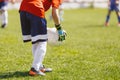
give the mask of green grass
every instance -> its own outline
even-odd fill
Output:
[[[48,43],[47,53],[44,60],[44,64],[48,67],[49,67],[53,68],[53,72],[49,73],[46,73],[46,76],[40,76],[32,77],[28,75],[28,72],[31,66],[32,61],[31,44],[32,43],[25,43],[25,45],[22,41],[21,29],[20,27],[19,14],[17,10],[9,10],[9,23],[7,27],[8,28],[2,29],[0,27],[0,80],[119,80],[120,78],[120,27],[117,26],[117,19],[115,14],[113,13],[111,16],[110,25],[109,27],[105,27],[103,26],[105,19],[107,11],[106,9],[79,9],[71,10],[73,9],[69,10],[65,10],[64,16],[64,20],[62,24],[64,28],[67,32],[67,38],[65,42],[61,45],[60,46],[56,45],[49,45]],[[48,24],[48,26],[53,27],[54,25],[52,21],[49,21],[48,17],[49,11],[47,14]]]

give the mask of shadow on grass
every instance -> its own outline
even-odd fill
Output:
[[[0,79],[7,79],[15,77],[17,78],[21,77],[25,77],[29,76],[27,71],[25,72],[15,71],[17,72],[12,72],[4,73],[0,73]]]

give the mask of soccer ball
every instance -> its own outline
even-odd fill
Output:
[[[59,39],[57,28],[56,30],[56,28],[47,28],[48,39],[48,43],[53,45],[57,45],[62,43],[63,41],[62,42],[57,40]]]
[[[51,44],[58,44],[59,43],[58,38],[59,38],[58,33],[56,29],[57,28],[47,28],[48,39],[48,43]]]

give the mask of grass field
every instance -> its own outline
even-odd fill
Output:
[[[79,9],[71,10],[73,9],[69,10],[65,10],[64,16],[64,20],[62,24],[68,35],[66,40],[61,46],[55,45],[48,45],[47,53],[44,60],[44,64],[48,67],[49,67],[53,68],[53,72],[49,73],[46,73],[46,76],[40,76],[32,77],[28,75],[28,72],[31,66],[32,61],[31,44],[32,43],[23,43],[22,40],[21,30],[20,27],[19,14],[17,10],[9,10],[9,22],[8,27],[4,29],[0,28],[0,80],[120,80],[120,27],[117,26],[117,19],[115,14],[113,13],[111,16],[110,25],[109,27],[105,27],[103,26],[107,12],[106,9]],[[53,22],[49,20],[47,15],[48,22],[48,26],[53,27]]]

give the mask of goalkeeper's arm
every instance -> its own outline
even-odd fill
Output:
[[[59,11],[59,9],[57,8],[52,7],[52,14],[53,20],[56,25],[60,24]]]
[[[60,22],[59,13],[59,9],[52,7],[52,14],[53,20],[55,24],[55,26],[58,31],[59,39],[57,40],[61,41],[65,40],[66,35],[65,34],[65,33],[62,28]]]

